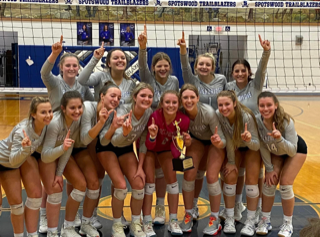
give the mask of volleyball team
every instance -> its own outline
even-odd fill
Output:
[[[224,233],[236,234],[236,222],[241,220],[243,211],[247,208],[247,216],[240,234],[245,236],[266,235],[271,231],[271,212],[278,183],[284,215],[278,236],[289,237],[293,234],[292,218],[294,205],[293,183],[307,157],[307,145],[296,132],[293,118],[285,112],[276,96],[270,92],[262,92],[267,66],[271,51],[270,41],[259,38],[262,49],[262,55],[253,79],[250,64],[244,59],[237,60],[232,66],[233,81],[228,83],[224,75],[215,74],[215,58],[209,53],[199,55],[196,59],[193,73],[189,63],[184,33],[178,41],[184,83],[180,90],[178,80],[172,73],[171,59],[164,51],[154,55],[149,70],[147,59],[147,31],[145,27],[138,40],[140,46],[138,63],[141,82],[137,84],[124,74],[129,62],[121,49],[113,49],[108,52],[106,60],[106,71],[91,73],[104,54],[104,45],[95,50],[92,59],[79,74],[79,61],[76,55],[69,53],[62,54],[59,63],[60,75],[51,74],[55,62],[63,50],[63,38],[52,46],[52,52],[41,69],[41,77],[48,90],[49,98],[34,97],[31,102],[28,117],[14,127],[8,138],[0,141],[0,182],[4,190],[11,209],[11,220],[15,237],[22,237],[25,225],[29,237],[39,236],[37,230],[40,210],[39,232],[51,237],[57,237],[63,187],[63,175],[66,179],[67,202],[65,208],[65,218],[59,236],[68,237],[85,235],[91,237],[100,236],[98,230],[103,227],[96,215],[105,171],[111,179],[113,223],[111,233],[112,237],[125,237],[124,229],[129,226],[130,234],[135,237],[156,236],[152,225],[166,224],[165,201],[166,192],[169,209],[168,231],[173,235],[181,235],[185,232],[192,232],[193,221],[199,218],[198,199],[206,176],[211,213],[203,234],[215,235],[223,229]],[[194,168],[183,172],[183,183],[178,183],[176,173],[173,169],[172,159],[179,159],[180,153],[173,142],[177,132],[176,123],[183,138],[187,156],[192,156]],[[128,189],[126,179],[131,187],[131,224],[123,217],[123,208]],[[180,186],[182,186],[185,215],[181,224],[177,218]],[[157,196],[154,220],[151,215],[154,191]],[[21,180],[28,196],[23,205]],[[244,185],[247,203],[246,208],[242,202],[242,193]],[[221,193],[226,207],[220,210]],[[79,205],[83,201],[82,217],[78,214]],[[94,87],[94,95],[89,91],[89,86]],[[80,227],[79,234],[74,227]]]

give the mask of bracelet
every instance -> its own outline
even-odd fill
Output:
[[[154,136],[154,137],[150,135],[149,139],[152,143],[153,142],[156,140],[156,136]]]

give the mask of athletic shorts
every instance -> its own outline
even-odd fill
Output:
[[[121,156],[130,152],[133,152],[133,146],[132,144],[128,146],[124,147],[114,147],[111,142],[106,146],[102,146],[100,142],[100,139],[98,138],[96,146],[96,153],[98,153],[108,151],[114,152],[118,158]]]
[[[304,140],[305,139],[301,138],[298,134],[297,150],[297,153],[306,154],[307,154],[307,145]],[[287,155],[283,155],[280,157],[285,158],[290,157]]]
[[[240,147],[239,146],[238,151],[242,152],[247,151],[250,149],[247,147]]]
[[[41,154],[35,151],[36,152],[34,152],[30,155],[32,156],[37,160],[41,159]]]
[[[70,155],[74,156],[80,152],[87,149],[86,147],[83,147],[79,148],[73,148],[72,154]]]
[[[11,168],[0,165],[0,172],[14,170],[19,168]]]
[[[190,134],[191,138],[195,139],[201,142],[204,146],[211,145],[211,143],[212,145],[211,140],[203,140],[199,139],[196,137],[191,133]]]

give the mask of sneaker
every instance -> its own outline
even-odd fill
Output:
[[[93,212],[93,216],[92,216],[90,221],[92,226],[96,228],[97,229],[101,229],[102,227],[102,225],[99,220],[97,215],[97,211],[96,210]]]
[[[191,214],[187,212],[186,213],[182,222],[180,223],[180,227],[183,232],[192,232],[193,223],[193,219],[192,214]]]
[[[257,225],[259,223],[261,211],[261,207],[257,207],[254,220],[255,225]]]
[[[236,233],[235,222],[234,217],[228,217],[225,219],[225,223],[224,227],[223,232],[227,234],[234,234]]]
[[[99,233],[95,227],[90,224],[92,223],[86,223],[84,224],[85,223],[81,224],[81,225],[79,233],[82,235],[86,235],[88,237],[100,237],[100,234]]]
[[[154,231],[152,222],[150,221],[151,222],[144,223],[143,226],[143,230],[146,235],[146,237],[155,237],[156,235],[156,233]]]
[[[287,222],[283,223],[280,227],[280,231],[278,232],[278,236],[281,237],[291,237],[293,232],[293,228],[292,224],[290,224]]]
[[[47,233],[47,227],[48,229],[47,224],[47,219],[46,215],[40,215],[40,220],[39,229],[39,233]]]
[[[199,211],[198,206],[194,206],[192,212],[193,220],[197,220],[199,217]]]
[[[178,223],[177,219],[173,220],[171,220],[168,226],[168,231],[172,232],[171,233],[171,235],[178,236],[182,236],[183,234],[183,233]]]
[[[64,228],[65,227],[61,228],[61,237],[81,237],[81,235],[80,235],[75,231],[75,227],[71,226],[70,227]]]
[[[270,230],[272,230],[272,226],[271,225],[270,220],[267,219],[269,218],[263,217],[262,217],[256,229],[256,234],[259,235],[267,235]]]
[[[156,205],[155,212],[155,217],[153,221],[154,224],[157,225],[161,225],[165,224],[166,215],[165,210],[165,206],[163,205]]]
[[[214,216],[210,216],[209,222],[207,226],[203,231],[204,234],[209,235],[214,235],[218,234],[219,231],[221,231],[222,227],[220,223],[220,219],[218,217],[218,219]]]
[[[74,222],[74,227],[80,227],[81,225],[81,220],[79,212],[77,212]]]
[[[226,213],[226,209],[224,207],[219,213],[218,218],[219,216],[220,220],[225,221],[227,217]]]
[[[49,231],[47,233],[47,237],[59,237],[57,230],[53,232]]]
[[[127,221],[123,215],[123,213],[121,217],[121,222],[123,226],[124,230],[125,229],[131,224],[128,222]]]
[[[112,237],[126,237],[125,233],[124,232],[123,224],[120,222],[116,223],[115,222],[112,226]]]
[[[132,221],[130,225],[130,235],[136,237],[146,237],[146,234],[143,232],[141,222],[140,224],[140,220],[134,220],[136,221]]]
[[[240,234],[246,236],[253,236],[255,233],[255,227],[254,220],[255,218],[251,219],[247,219],[244,224],[245,224],[243,228],[241,229]]]
[[[246,208],[241,201],[240,203],[236,203],[234,209],[234,217],[235,221],[239,221],[237,222],[241,221],[242,218],[242,214],[241,213],[246,210]]]

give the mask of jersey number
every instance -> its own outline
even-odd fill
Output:
[[[277,152],[277,148],[274,143],[270,144],[267,144],[268,149],[271,153],[273,151]]]

